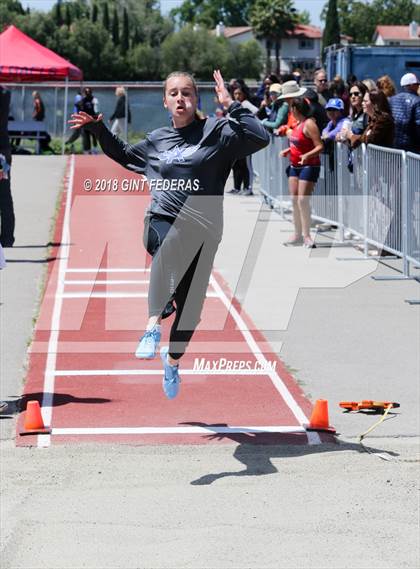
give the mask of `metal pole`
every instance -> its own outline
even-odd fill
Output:
[[[364,243],[364,256],[368,258],[368,219],[369,203],[368,178],[369,158],[366,144],[362,144],[363,168],[363,221]]]
[[[57,105],[58,89],[59,88],[55,87],[54,100],[54,121],[53,125],[54,137],[57,137]]]
[[[403,266],[403,275],[409,277],[410,275],[410,268],[408,260],[408,224],[409,214],[408,205],[409,201],[408,198],[407,161],[406,152],[403,152],[402,159],[402,175],[401,196],[402,202],[401,206],[402,216],[402,222],[401,226],[402,236],[402,244]]]
[[[128,142],[128,87],[126,88],[125,105],[125,141]]]
[[[344,242],[344,226],[343,203],[343,166],[343,155],[344,145],[341,143],[337,143],[336,154],[336,175],[337,179],[338,209],[338,218],[339,238],[339,242],[342,243]]]
[[[62,144],[62,154],[66,153],[65,152],[65,140],[67,124],[67,117],[68,95],[68,77],[66,77],[65,88],[64,104],[63,117],[63,123]]]
[[[24,121],[25,119],[25,113],[24,109],[25,103],[25,87],[26,86],[22,85],[21,96],[21,120]]]

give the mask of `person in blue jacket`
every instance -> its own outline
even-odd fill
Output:
[[[193,77],[185,72],[172,72],[164,82],[163,105],[172,115],[172,125],[154,130],[136,145],[127,144],[111,133],[103,123],[103,116],[94,117],[83,112],[75,113],[70,123],[76,128],[84,127],[94,133],[105,154],[130,170],[146,177],[152,200],[145,215],[144,243],[152,258],[148,297],[149,317],[145,332],[136,350],[136,357],[147,359],[155,358],[161,336],[160,322],[174,304],[176,314],[170,332],[169,348],[164,346],[160,352],[164,367],[163,390],[170,400],[178,394],[180,381],[178,365],[199,322],[215,256],[223,231],[223,203],[224,187],[234,161],[253,153],[268,145],[269,137],[265,129],[250,111],[232,99],[225,86],[221,73],[217,70],[214,74],[216,96],[219,102],[229,114],[228,118],[200,118],[198,114],[198,90]]]
[[[389,100],[394,121],[395,121],[395,130],[394,147],[400,149],[416,153],[420,153],[420,97],[418,94],[420,81],[414,73],[406,73],[401,77],[400,84],[403,91],[392,97]]]
[[[343,126],[345,120],[344,111],[344,103],[342,99],[338,98],[332,98],[327,101],[325,108],[329,121],[325,128],[322,131],[321,137],[323,141],[324,140],[334,141],[336,139],[336,135],[340,132]]]

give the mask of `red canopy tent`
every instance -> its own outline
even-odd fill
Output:
[[[0,81],[5,82],[15,81],[20,82],[27,82],[53,80],[82,80],[83,74],[81,70],[54,52],[38,43],[11,24],[0,35]]]
[[[63,151],[64,149],[64,133],[66,129],[67,119],[66,112],[68,101],[68,80],[75,80],[81,81],[83,77],[82,71],[71,63],[51,50],[41,45],[11,24],[0,35],[0,82],[27,82],[57,80],[65,80],[65,90],[63,136]]]

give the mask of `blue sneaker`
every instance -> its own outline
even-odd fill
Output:
[[[164,366],[163,389],[165,394],[168,399],[174,399],[178,395],[180,384],[180,379],[178,369],[178,365],[171,366],[168,362],[168,347],[162,347],[160,351],[161,358]]]
[[[135,356],[140,359],[153,359],[156,355],[161,337],[160,326],[158,330],[155,326],[154,328],[145,332],[138,345],[135,354]]]

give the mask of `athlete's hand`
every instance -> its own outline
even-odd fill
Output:
[[[224,81],[222,76],[220,70],[214,70],[213,75],[214,79],[216,83],[215,88],[216,93],[219,103],[227,110],[233,101],[227,89],[226,89]]]
[[[72,118],[67,122],[73,126],[69,127],[72,129],[77,129],[82,127],[91,122],[95,122],[96,123],[102,121],[104,115],[100,113],[96,119],[90,115],[82,111],[71,115]]]
[[[306,154],[302,154],[298,163],[300,165],[305,165],[305,163],[308,158]]]
[[[279,154],[280,159],[281,157],[285,157],[289,154],[291,149],[289,148],[285,148],[287,149],[283,149]]]

